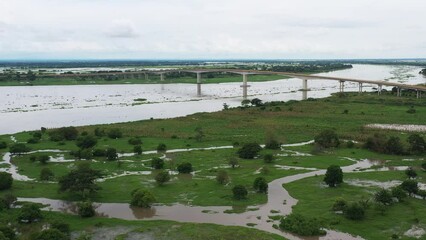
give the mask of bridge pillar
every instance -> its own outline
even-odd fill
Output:
[[[338,88],[340,88],[339,90],[342,94],[344,91],[344,81],[339,81],[340,87]]]
[[[380,84],[378,84],[378,89],[377,87],[378,91],[378,95],[381,95],[382,89],[382,85]]]
[[[199,72],[195,73],[197,74],[197,96],[200,97],[201,95],[201,83],[202,85],[201,78],[201,73]]]
[[[363,88],[363,83],[361,82],[359,82],[359,92],[361,95]]]
[[[144,73],[144,76],[145,80],[148,80],[148,75],[145,71]]]
[[[306,79],[302,79],[303,86],[302,87],[303,92],[304,91],[308,91],[308,80]]]
[[[397,87],[397,97],[401,97],[401,88],[399,87]]]
[[[243,75],[243,85],[241,86],[243,89],[243,99],[246,100],[248,95],[248,88],[249,86],[247,82],[248,82],[248,74],[246,73],[241,74]]]
[[[417,92],[416,96],[417,95],[416,97],[418,98],[421,98],[421,91],[420,90],[416,90]]]

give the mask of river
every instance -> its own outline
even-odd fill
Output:
[[[154,84],[90,85],[58,86],[28,86],[0,87],[0,134],[10,134],[22,131],[35,130],[44,127],[50,128],[65,126],[75,126],[133,121],[154,118],[170,118],[184,116],[199,112],[212,112],[222,110],[224,102],[230,106],[239,106],[242,101],[240,83],[224,83],[220,84],[202,84],[203,97],[196,97],[196,84]],[[349,77],[374,80],[384,80],[413,84],[426,83],[426,78],[418,73],[421,67],[405,66],[365,65],[357,64],[351,69],[342,70],[319,74],[327,76]],[[302,85],[302,80],[292,78],[274,81],[250,83],[249,98],[259,98],[265,101],[281,100],[302,100],[302,92],[298,91]],[[309,86],[308,97],[317,98],[326,97],[339,90],[337,81],[317,80],[311,80]],[[344,86],[346,91],[357,91],[357,84],[348,83]],[[377,86],[366,85],[363,90],[368,91]],[[139,98],[145,98],[146,102],[134,101]]]

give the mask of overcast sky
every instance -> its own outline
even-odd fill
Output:
[[[0,0],[0,59],[99,59],[103,58],[126,59],[185,59],[254,58],[271,59],[352,58],[426,58],[426,0],[420,0],[209,0],[14,0]]]

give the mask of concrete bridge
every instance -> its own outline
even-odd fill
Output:
[[[307,99],[307,91],[309,91],[308,84],[308,80],[333,80],[339,82],[339,92],[344,92],[344,88],[345,82],[351,82],[358,83],[359,89],[359,93],[362,93],[363,88],[363,84],[370,84],[377,85],[377,91],[380,96],[383,86],[394,87],[397,89],[397,96],[401,96],[401,90],[412,90],[416,92],[417,98],[421,98],[422,92],[426,92],[426,86],[395,83],[382,80],[368,80],[336,77],[316,75],[274,71],[247,70],[241,69],[175,69],[171,70],[164,70],[129,72],[118,72],[96,73],[70,74],[51,74],[39,75],[39,77],[83,77],[106,76],[140,77],[143,75],[146,80],[149,74],[156,74],[160,75],[160,81],[164,81],[166,73],[177,73],[184,72],[196,74],[197,95],[201,97],[202,91],[201,87],[202,83],[202,73],[233,73],[242,75],[242,84],[241,86],[243,91],[242,95],[244,99],[247,99],[248,93],[248,89],[250,86],[248,83],[248,76],[253,74],[270,75],[278,75],[301,79],[302,81],[302,88],[299,90],[303,91],[303,99]]]

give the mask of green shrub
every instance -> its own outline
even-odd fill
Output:
[[[192,164],[188,162],[184,162],[184,163],[179,164],[177,167],[178,172],[182,174],[188,174],[192,172],[193,171]]]
[[[253,159],[260,151],[262,149],[260,145],[256,143],[247,143],[243,145],[237,152],[240,158],[247,159]]]
[[[248,192],[245,186],[241,185],[238,185],[234,186],[232,190],[234,198],[238,200],[246,199],[248,194]]]
[[[293,213],[281,219],[279,227],[283,230],[303,236],[315,236],[324,235],[325,231],[320,229],[322,228],[321,224],[319,220],[315,218],[311,218],[305,217],[299,214],[298,214]]]
[[[365,211],[363,207],[358,203],[351,203],[345,208],[344,208],[343,212],[345,217],[351,220],[362,220],[365,216]]]
[[[84,202],[81,202],[77,204],[78,210],[78,215],[84,218],[92,217],[96,215],[95,209],[92,203],[88,201]]]
[[[0,172],[0,191],[2,190],[6,190],[11,188],[13,183],[13,179],[11,174],[9,173],[4,172]]]
[[[151,206],[156,200],[152,193],[150,191],[143,189],[137,189],[131,192],[131,206],[141,207],[146,208],[150,208]]]

